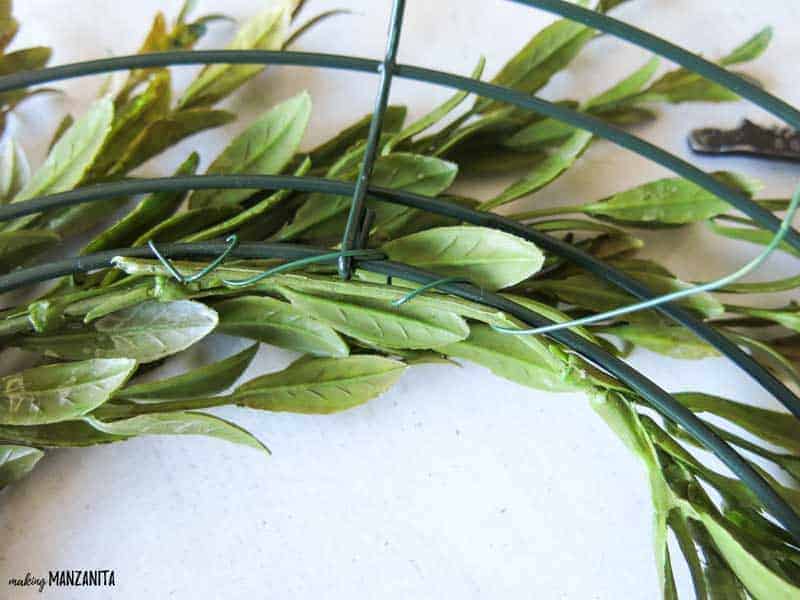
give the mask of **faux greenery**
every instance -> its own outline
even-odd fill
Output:
[[[277,261],[229,259],[205,276],[179,283],[160,260],[119,256],[112,267],[63,278],[40,295],[8,306],[0,316],[1,347],[29,350],[34,366],[0,378],[0,488],[25,477],[50,449],[123,441],[141,435],[207,435],[267,452],[267,446],[239,427],[204,410],[226,404],[261,410],[324,414],[359,406],[386,391],[414,364],[469,360],[521,385],[551,392],[579,391],[647,468],[654,505],[654,537],[663,597],[676,598],[667,534],[671,531],[690,570],[697,598],[800,598],[800,548],[788,532],[773,522],[761,501],[742,483],[704,465],[691,434],[658,413],[624,383],[587,363],[568,347],[549,338],[507,335],[495,329],[520,325],[508,312],[430,289],[405,302],[417,284],[358,268],[352,280],[341,280],[332,264],[312,263],[244,285],[229,283],[257,278]],[[515,107],[459,92],[415,122],[407,123],[405,106],[388,107],[371,183],[487,211],[533,195],[567,173],[594,140],[592,134]],[[42,165],[30,170],[20,145],[8,137],[0,157],[0,200],[5,205],[92,184],[125,179],[139,166],[190,136],[236,118],[215,106],[262,70],[259,65],[210,65],[175,97],[167,68],[136,69],[76,118],[66,116]],[[610,283],[505,230],[478,226],[370,197],[366,205],[375,213],[368,241],[372,251],[445,277],[464,279],[557,323],[630,304],[635,299]],[[235,232],[243,241],[305,242],[335,250],[347,217],[350,198],[289,190],[210,189],[152,193],[83,246],[84,255],[121,247],[221,239]],[[704,222],[718,235],[766,245],[774,236],[752,221],[731,214],[729,205],[691,182],[669,177],[568,207],[545,207],[512,216],[534,230],[553,234],[663,294],[690,285],[656,261],[636,256],[644,244],[634,234],[637,228],[660,228],[666,237],[677,227]],[[301,92],[264,112],[210,162],[207,175],[291,173],[354,181],[363,158],[369,114],[315,149],[301,150],[314,99]],[[712,293],[697,294],[679,303],[693,316],[786,382],[800,382],[800,307],[750,305],[750,295],[797,289],[798,278],[728,287],[736,303]],[[800,512],[800,423],[794,416],[699,392],[676,394],[680,403],[747,456],[790,506]],[[625,128],[656,119],[658,105],[682,102],[725,102],[737,95],[682,68],[662,72],[655,57],[593,99],[562,99],[561,103]],[[0,227],[0,268],[4,272],[45,260],[49,249],[107,220],[108,204],[123,205],[126,197],[18,217]],[[635,346],[692,361],[718,355],[718,349],[653,310],[574,330],[584,340],[624,358]],[[587,26],[560,19],[537,34],[499,70],[492,82],[526,93],[536,93],[598,35]],[[329,12],[296,26],[302,3],[275,0],[240,27],[230,48],[281,50]],[[173,377],[144,383],[139,376],[217,331],[255,341],[241,353]],[[193,48],[218,15],[191,19],[189,2],[172,23],[158,13],[139,53]],[[6,52],[17,30],[9,2],[0,2],[0,75],[43,67],[50,55],[46,47]],[[262,342],[302,354],[287,369],[238,382]],[[493,198],[479,199],[448,193],[455,180],[473,175],[513,174],[517,180]],[[724,67],[749,62],[766,50],[772,33],[765,29],[718,60]],[[716,179],[756,198],[760,184],[737,173],[719,172]],[[0,96],[2,120],[21,101],[40,89]],[[180,274],[198,273],[209,262],[175,261]],[[192,152],[175,175],[195,174],[199,156]],[[775,214],[786,209],[788,201],[771,199],[759,204]],[[761,466],[766,460],[784,475],[780,482]],[[487,65],[481,57],[471,76],[479,79]],[[602,2],[597,10],[609,10],[622,2]]]

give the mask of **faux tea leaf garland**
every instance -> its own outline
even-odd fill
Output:
[[[800,237],[773,213],[792,214],[798,200],[757,200],[758,183],[735,173],[708,174],[623,130],[656,117],[655,103],[751,99],[798,128],[800,113],[751,83],[666,42],[606,16],[621,1],[571,4],[555,0],[519,1],[565,16],[537,34],[486,84],[482,57],[470,78],[395,63],[404,3],[396,0],[385,61],[281,51],[328,12],[291,29],[304,2],[274,1],[241,27],[226,51],[191,50],[217,15],[189,20],[189,3],[171,25],[159,13],[137,55],[45,69],[12,53],[0,55],[3,116],[37,83],[128,68],[127,79],[77,118],[66,117],[55,134],[48,158],[30,174],[20,146],[9,139],[0,158],[1,292],[60,277],[42,296],[3,310],[0,321],[2,345],[32,351],[40,364],[2,378],[0,393],[0,487],[24,477],[50,448],[117,442],[141,435],[203,434],[266,451],[266,446],[234,424],[202,411],[229,404],[263,410],[322,414],[359,406],[390,388],[408,367],[421,362],[473,361],[514,382],[547,391],[585,391],[596,410],[646,465],[655,507],[655,546],[664,598],[676,598],[667,533],[671,530],[687,563],[699,598],[794,598],[800,596],[800,495],[751,459],[766,460],[794,481],[800,472],[800,403],[789,385],[799,382],[800,313],[794,304],[772,309],[747,305],[747,294],[791,290],[800,285],[797,277],[755,284],[726,280],[697,289],[652,260],[635,257],[642,244],[628,229],[706,222],[717,233],[793,253],[800,251]],[[199,156],[189,155],[172,178],[130,179],[130,171],[190,135],[236,118],[213,107],[268,64],[326,66],[382,73],[375,111],[309,153],[299,150],[313,102],[304,92],[268,110],[213,160],[205,176],[195,175]],[[499,216],[489,209],[532,195],[566,173],[598,135],[641,153],[684,176],[651,182],[584,205]],[[620,360],[636,345],[686,360],[725,354],[751,375],[793,414],[773,411],[697,392],[670,395]],[[549,102],[533,96],[602,30],[637,43],[683,65],[656,79],[656,58],[593,99]],[[215,331],[252,339],[256,344],[233,356],[171,378],[141,383],[137,376]],[[387,105],[393,75],[459,88],[451,98],[414,123],[405,124],[405,107]],[[78,258],[34,263],[49,247],[104,220],[109,204],[147,194],[127,215],[90,241]],[[494,198],[479,200],[446,193],[459,175],[515,172],[520,178]],[[289,368],[235,386],[260,342],[303,353]],[[718,61],[724,67],[751,61],[766,49],[772,33],[765,29]],[[173,101],[168,65],[207,64],[182,95]],[[715,453],[739,479],[706,467],[694,451],[696,444]],[[9,3],[0,3],[3,50],[17,31]],[[648,310],[594,318],[632,304],[637,297]],[[545,337],[511,334],[571,323]],[[713,293],[719,286],[739,299],[730,305]],[[652,297],[667,294],[680,302],[656,305]],[[734,206],[749,218],[726,214]],[[480,96],[464,110],[470,92]]]

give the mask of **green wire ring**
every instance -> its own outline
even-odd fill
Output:
[[[220,255],[206,266],[192,275],[188,276],[181,274],[168,258],[162,255],[155,245],[154,240],[149,240],[147,244],[157,258],[177,281],[182,284],[187,284],[198,280],[210,273],[222,264],[222,263],[238,244],[239,240],[237,234],[230,234],[225,240],[229,245]]]
[[[529,329],[521,329],[499,326],[491,324],[492,329],[501,333],[516,335],[535,335],[548,333],[567,328],[592,324],[624,315],[653,308],[666,303],[675,301],[701,293],[715,290],[730,285],[756,269],[779,247],[789,229],[800,204],[800,185],[793,196],[785,217],[778,231],[771,241],[757,257],[736,271],[719,279],[623,307],[594,315],[562,323]]]
[[[469,280],[462,277],[452,276],[433,281],[419,287],[409,292],[402,297],[391,302],[393,306],[397,307],[401,306],[419,295],[431,289],[450,283],[463,283],[472,284]]]

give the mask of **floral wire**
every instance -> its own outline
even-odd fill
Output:
[[[244,287],[258,282],[266,278],[280,273],[298,269],[307,265],[332,261],[344,257],[354,257],[369,260],[379,260],[385,258],[385,254],[376,250],[357,249],[357,250],[338,251],[299,259],[268,269],[261,273],[252,277],[241,280],[233,280],[221,279],[221,282],[228,287]]]
[[[712,291],[730,285],[756,269],[779,247],[790,228],[791,224],[800,204],[800,185],[793,196],[786,215],[777,233],[761,253],[754,259],[736,271],[719,279],[637,303],[602,313],[557,324],[529,329],[521,329],[499,326],[491,324],[492,329],[501,333],[516,335],[534,335],[548,333],[578,326],[587,325],[648,309],[667,303],[672,302],[704,292]]]
[[[237,234],[232,234],[225,239],[229,246],[216,258],[203,268],[192,275],[186,276],[180,273],[167,257],[163,256],[156,246],[152,239],[146,242],[155,256],[178,282],[182,284],[187,284],[196,281],[209,274],[218,268],[239,243]]]
[[[467,279],[460,277],[452,276],[433,281],[412,290],[402,297],[391,302],[393,306],[398,307],[402,305],[428,290],[450,283],[472,283]]]

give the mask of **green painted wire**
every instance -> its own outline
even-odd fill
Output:
[[[388,103],[392,80],[395,68],[405,7],[405,0],[394,0],[391,15],[385,57],[379,68],[380,75],[379,90],[376,98],[364,153],[358,175],[341,243],[342,250],[347,251],[356,247],[356,242],[363,238],[361,229],[364,225],[364,204],[378,149],[383,121]],[[339,258],[338,267],[340,277],[346,280],[351,277],[352,260],[344,254]]]
[[[768,258],[780,245],[789,229],[800,204],[800,187],[798,187],[793,196],[786,215],[778,232],[758,256],[734,272],[719,279],[667,294],[658,297],[605,312],[565,322],[532,329],[521,329],[499,326],[492,324],[491,328],[498,332],[515,335],[537,335],[574,327],[588,325],[645,310],[651,309],[667,303],[673,302],[705,292],[713,291],[732,284],[754,271],[764,263]]]
[[[780,227],[780,221],[769,211],[759,206],[739,191],[729,187],[690,163],[644,140],[588,114],[573,110],[542,99],[468,77],[409,65],[397,64],[394,71],[396,76],[462,90],[530,110],[588,131],[655,162],[714,194],[753,219],[760,227],[776,232]],[[12,74],[0,77],[0,93],[56,80],[120,70],[176,65],[205,64],[261,64],[311,66],[375,73],[381,62],[372,59],[326,54],[282,51],[236,50],[192,50],[142,54],[89,61]],[[786,104],[771,96],[773,103],[765,105],[760,97],[745,92],[736,90],[765,108]],[[786,242],[800,251],[800,234],[793,229],[787,233]],[[789,107],[796,119],[800,129],[800,114]]]
[[[402,297],[391,302],[393,306],[399,307],[423,293],[429,290],[451,283],[471,283],[470,281],[461,277],[457,277],[448,277],[429,282],[409,292]]]
[[[194,189],[280,189],[348,196],[353,194],[353,183],[305,176],[263,175],[202,175],[147,179],[132,179],[88,186],[18,203],[0,206],[0,221],[59,207],[159,191],[184,191]],[[545,250],[564,258],[599,277],[641,299],[656,297],[648,287],[622,271],[590,255],[573,245],[495,213],[476,210],[444,200],[386,188],[370,187],[370,195],[384,201],[437,214],[475,225],[501,230],[531,242]],[[747,373],[795,416],[800,418],[800,400],[788,387],[723,334],[699,320],[690,312],[679,305],[665,304],[654,308],[671,319],[685,326],[696,335],[717,349]],[[27,268],[0,277],[0,293],[39,281],[37,268]]]
[[[296,270],[309,265],[327,262],[334,260],[338,260],[344,257],[352,258],[369,259],[373,260],[378,259],[385,258],[385,254],[376,250],[355,249],[351,250],[344,250],[298,259],[266,270],[259,274],[252,277],[241,280],[237,280],[219,279],[226,287],[245,287],[256,283],[266,278],[285,272]]]
[[[164,266],[171,275],[181,284],[187,284],[196,281],[209,274],[222,264],[223,262],[238,244],[239,240],[237,234],[232,234],[224,239],[228,245],[223,252],[206,266],[190,276],[186,276],[180,273],[167,257],[163,256],[156,246],[153,240],[149,240],[147,244],[157,258]]]

